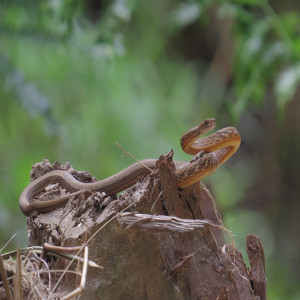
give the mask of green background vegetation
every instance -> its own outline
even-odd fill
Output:
[[[245,235],[253,233],[261,238],[266,254],[269,299],[300,299],[299,277],[300,247],[299,231],[300,187],[299,183],[300,123],[299,83],[300,79],[300,14],[298,1],[231,0],[173,1],[93,1],[55,0],[51,1],[1,1],[0,12],[0,236],[2,248],[14,233],[18,233],[3,251],[26,244],[26,220],[18,206],[18,197],[28,183],[31,165],[46,158],[52,161],[69,162],[76,170],[86,170],[99,179],[109,176],[132,163],[115,144],[116,141],[138,159],[156,158],[174,148],[176,161],[190,158],[181,151],[179,140],[184,131],[208,117],[216,117],[218,129],[228,126],[236,126],[243,139],[241,147],[231,160],[214,174],[204,180],[214,196],[226,227],[233,232],[238,248],[245,254]]]

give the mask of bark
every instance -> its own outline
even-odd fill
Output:
[[[239,251],[232,245],[224,244],[221,220],[217,213],[213,199],[207,189],[198,183],[184,190],[177,190],[171,153],[161,156],[157,162],[158,170],[118,196],[107,197],[102,193],[95,192],[90,196],[83,194],[76,198],[71,198],[66,205],[52,212],[43,214],[34,213],[28,220],[28,245],[42,245],[46,242],[59,246],[78,246],[88,241],[89,251],[89,258],[104,268],[103,271],[89,266],[85,289],[81,299],[231,299],[266,299],[266,283],[264,269],[263,247],[257,237],[248,238],[248,251],[252,272],[248,270]],[[79,180],[86,182],[96,181],[87,172],[75,172],[69,164],[61,165],[57,163],[53,165],[45,160],[33,167],[32,178],[36,178],[49,171],[56,169],[66,170]],[[76,288],[76,277],[72,274],[67,274],[53,296],[61,297]],[[68,264],[64,259],[46,258],[51,269],[65,269]],[[57,184],[52,186],[47,192],[42,192],[41,197],[56,197],[66,192]],[[53,287],[60,274],[51,278]],[[77,269],[72,264],[71,269]]]

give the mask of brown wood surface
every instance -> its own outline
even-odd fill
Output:
[[[161,156],[157,162],[158,170],[118,196],[104,198],[102,194],[95,193],[89,197],[83,194],[75,199],[70,199],[66,206],[46,214],[35,214],[28,219],[28,245],[42,245],[45,241],[60,246],[77,246],[83,243],[109,220],[119,212],[118,216],[100,230],[89,242],[89,258],[105,268],[101,270],[89,267],[86,288],[81,299],[231,299],[263,299],[263,275],[260,264],[250,265],[256,270],[255,266],[259,265],[258,279],[256,273],[248,271],[241,254],[233,245],[223,245],[221,221],[217,213],[213,199],[207,189],[198,183],[184,190],[177,190],[171,153]],[[94,180],[87,172],[75,172],[69,164],[62,165],[58,164],[52,165],[46,160],[34,167],[32,173],[33,178],[53,169],[61,169],[69,171],[79,180],[90,182]],[[75,275],[66,275],[56,292],[57,297],[64,295],[76,287]],[[257,237],[255,244],[257,248],[251,248],[250,261],[261,261],[261,245]],[[64,269],[69,264],[64,259],[48,259],[51,268],[55,269],[59,268]],[[57,185],[47,192],[51,198],[51,193],[56,196],[65,192]],[[129,209],[121,213],[124,208],[134,203]],[[52,276],[53,285],[59,276]]]

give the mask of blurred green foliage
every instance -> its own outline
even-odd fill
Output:
[[[300,19],[296,1],[289,2],[250,0],[157,1],[145,2],[120,0],[101,2],[67,0],[33,1],[0,1],[0,158],[1,162],[0,183],[0,234],[3,245],[14,232],[19,232],[11,247],[26,243],[25,219],[19,211],[17,200],[24,187],[28,184],[31,165],[47,157],[51,161],[69,162],[78,170],[87,170],[99,179],[110,175],[132,163],[113,142],[117,142],[138,159],[157,157],[173,148],[177,160],[189,159],[180,149],[179,140],[182,133],[206,117],[216,116],[218,127],[234,125],[241,131],[245,146],[229,163],[204,181],[211,186],[227,227],[236,235],[236,242],[245,255],[244,240],[246,234],[255,233],[261,237],[266,253],[270,300],[285,299],[288,292],[289,299],[299,299],[300,290],[296,283],[298,278],[276,254],[275,234],[264,213],[243,207],[242,201],[250,188],[254,186],[259,175],[259,163],[254,156],[255,140],[263,135],[261,126],[254,116],[264,116],[264,111],[268,111],[268,98],[276,103],[277,115],[283,123],[287,104],[293,101],[300,81],[300,44],[299,31]]]

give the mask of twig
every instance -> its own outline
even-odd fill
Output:
[[[85,246],[84,249],[84,257],[83,268],[81,276],[81,281],[79,287],[77,288],[67,295],[61,298],[63,300],[68,300],[73,298],[79,295],[83,292],[85,288],[87,272],[88,260],[88,246]]]
[[[22,274],[21,263],[21,259],[20,248],[17,249],[16,266],[15,273],[13,281],[14,291],[14,299],[17,300],[21,300],[23,299],[22,282]]]
[[[118,142],[115,142],[115,143],[124,153],[125,154],[131,157],[137,162],[139,163],[146,168],[152,172],[152,169],[148,167],[140,161],[134,157],[131,153],[127,152]]]
[[[76,260],[77,261],[83,262],[83,260],[82,258],[75,255],[65,253],[61,253],[52,251],[47,251],[47,255],[49,255],[67,259],[70,260],[72,260],[72,262]],[[33,252],[37,254],[41,254],[43,250],[43,247],[41,246],[32,246],[34,247],[21,248],[20,250],[21,254],[23,254],[27,252],[28,250],[32,250]],[[9,257],[14,256],[17,254],[17,250],[14,250],[1,255],[3,259],[8,259]],[[89,266],[103,269],[104,268],[100,266],[93,261],[89,259],[88,264]],[[80,248],[81,250],[84,248]],[[1,282],[0,284],[1,286]]]
[[[16,232],[6,243],[0,250],[1,253],[3,250],[10,242],[17,234]]]
[[[81,246],[69,247],[65,247],[52,245],[48,243],[44,243],[42,248],[46,250],[46,252],[49,251],[59,253],[75,253],[81,249]]]
[[[159,194],[151,207],[151,213],[153,211],[154,207],[156,204],[158,200],[162,194],[162,190]]]
[[[11,300],[13,299],[11,294],[8,282],[6,271],[4,267],[1,251],[0,252],[0,274],[3,281],[4,288],[6,293],[7,300]]]

